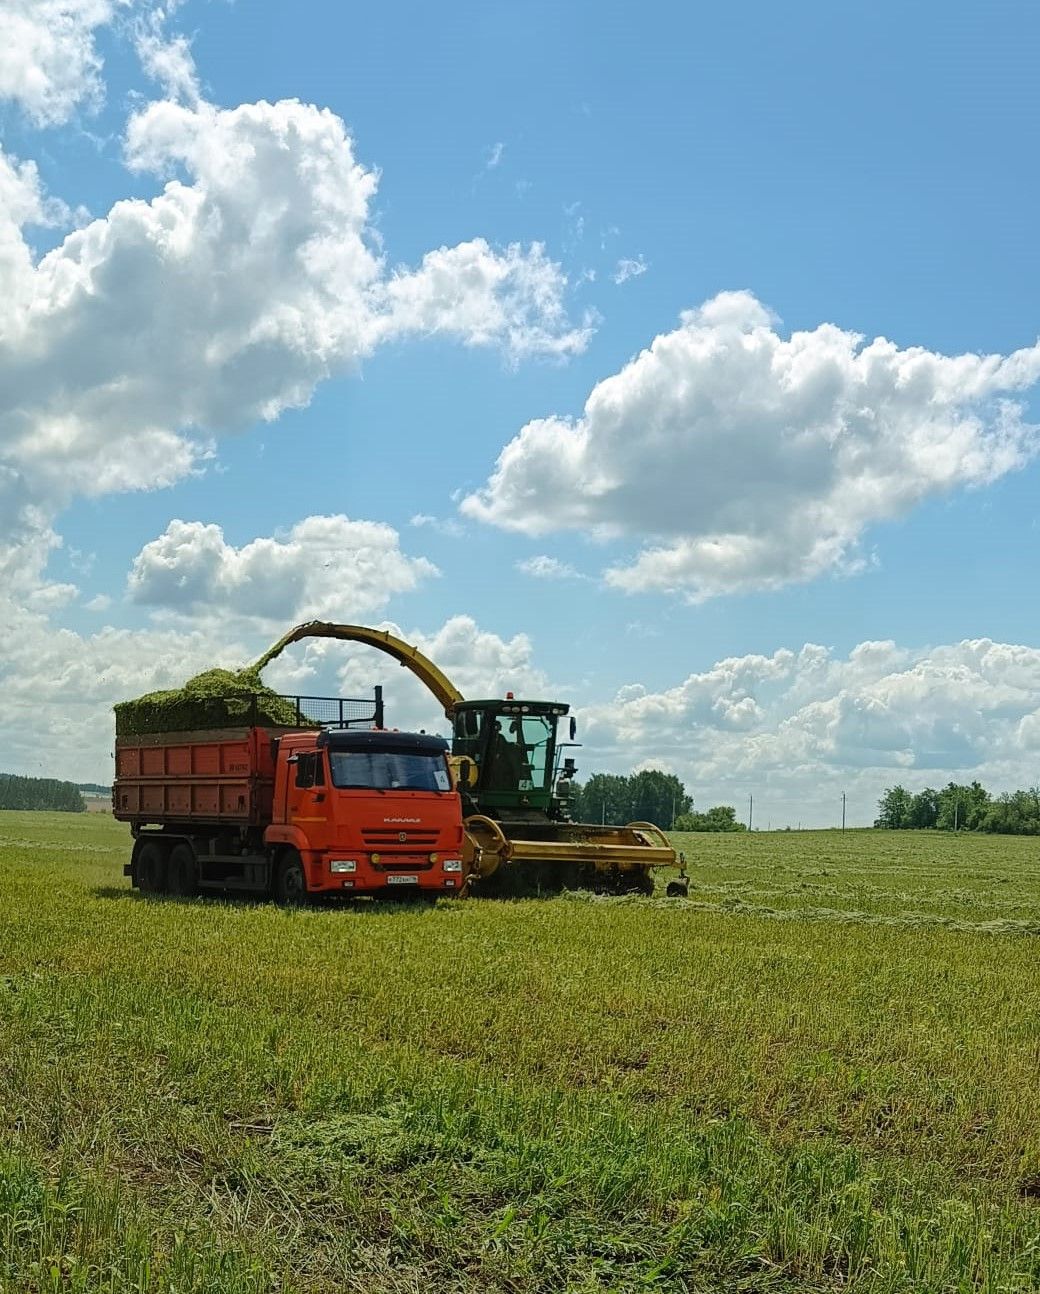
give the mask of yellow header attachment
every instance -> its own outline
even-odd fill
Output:
[[[429,690],[443,707],[446,716],[451,719],[455,705],[464,700],[463,696],[438,667],[416,648],[386,631],[363,626],[312,621],[294,627],[260,657],[253,667],[258,671],[262,669],[290,645],[306,638],[329,638],[361,643],[374,647],[397,659],[401,666],[409,669]]]

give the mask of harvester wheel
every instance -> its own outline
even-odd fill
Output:
[[[309,900],[304,869],[301,857],[296,850],[288,849],[281,854],[276,865],[274,895],[276,902],[284,906],[305,906]]]
[[[589,886],[595,893],[603,895],[620,896],[635,894],[650,896],[654,893],[654,878],[648,868],[629,869],[611,868],[595,871]]]
[[[472,854],[473,868],[477,875],[472,880],[485,880],[497,871],[510,857],[512,850],[511,842],[506,838],[499,823],[485,815],[476,814],[468,817],[464,823],[470,853]]]
[[[647,868],[641,868],[637,871],[622,874],[622,892],[640,894],[648,897],[654,894],[655,886],[653,874]]]
[[[167,877],[166,852],[158,841],[147,841],[139,848],[136,865],[138,887],[143,894],[159,894],[166,890]]]
[[[167,865],[167,879],[169,894],[179,897],[193,897],[198,891],[195,853],[189,844],[182,842],[173,847]]]

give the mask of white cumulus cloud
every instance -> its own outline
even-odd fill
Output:
[[[412,591],[421,580],[437,575],[437,568],[423,557],[409,557],[400,549],[399,534],[389,525],[339,516],[311,516],[297,523],[283,538],[261,537],[237,548],[227,542],[220,525],[172,520],[163,534],[144,546],[132,563],[128,586],[132,600],[189,615],[213,613],[279,626],[314,617],[350,621],[383,609],[393,595]]]
[[[100,75],[102,62],[94,41],[97,30],[108,23],[127,0],[5,0],[0,9],[0,98],[15,102],[36,125],[49,126],[67,122],[78,107],[96,108],[104,94]]]
[[[744,806],[750,793],[762,810],[761,824],[833,824],[843,789],[848,791],[858,825],[871,821],[880,791],[898,782],[913,790],[976,777],[994,791],[1028,785],[1035,781],[1035,750],[1040,731],[1040,649],[982,639],[912,650],[888,641],[862,643],[843,657],[820,645],[724,659],[673,687],[655,693],[638,684],[627,685],[611,702],[586,707],[581,714],[585,744],[597,753],[595,766],[624,771],[638,763],[667,766],[682,777],[700,806],[721,801]]]
[[[161,101],[148,105],[129,120],[124,148],[129,167],[168,180],[153,199],[120,201],[104,216],[75,231],[38,262],[25,239],[24,225],[52,217],[33,167],[0,157],[0,382],[5,392],[0,423],[0,542],[37,529],[76,495],[168,486],[203,463],[215,437],[307,403],[317,383],[332,374],[351,371],[381,343],[414,335],[443,334],[469,345],[497,347],[511,359],[534,354],[560,355],[583,346],[588,332],[570,326],[563,306],[566,278],[540,247],[495,249],[480,239],[429,253],[417,269],[388,272],[369,220],[377,175],[358,161],[343,122],[331,112],[294,101],[248,104],[231,109]]]
[[[612,277],[615,284],[620,285],[632,278],[638,277],[645,273],[649,266],[641,254],[638,258],[623,258],[618,261]]]
[[[548,555],[540,554],[516,562],[516,569],[535,578],[550,580],[580,579],[584,577],[570,564]]]
[[[462,501],[463,513],[532,536],[569,527],[602,536],[635,537],[642,547],[635,559],[607,570],[607,581],[626,591],[662,590],[697,599],[739,590],[774,588],[861,563],[860,540],[871,523],[905,514],[923,499],[961,487],[988,484],[1035,456],[1040,440],[1013,397],[1033,386],[1040,375],[1040,344],[1007,355],[947,355],[864,337],[829,324],[785,337],[764,307],[748,292],[724,293],[682,317],[682,324],[592,390],[580,418],[549,417],[528,423],[502,451],[486,487]]]
[[[160,5],[139,17],[134,26],[133,35],[134,47],[145,73],[160,85],[169,98],[182,100],[196,105],[200,99],[200,88],[190,40],[182,34],[169,35],[165,29],[168,13]]]

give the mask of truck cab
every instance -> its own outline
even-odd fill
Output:
[[[290,734],[279,738],[275,769],[272,821],[264,834],[264,845],[275,851],[291,850],[300,861],[292,876],[281,876],[282,896],[291,899],[302,883],[307,893],[402,893],[413,891],[457,892],[463,887],[463,834],[460,802],[447,761],[448,742],[439,737],[419,733],[333,729]]]

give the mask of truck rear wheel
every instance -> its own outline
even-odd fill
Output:
[[[307,904],[309,900],[304,869],[301,857],[295,850],[286,850],[279,856],[275,873],[274,896],[277,903],[287,906],[302,906]]]
[[[167,863],[165,850],[158,841],[147,841],[141,845],[138,853],[136,866],[138,887],[142,893],[157,894],[164,892],[167,881]]]
[[[167,880],[168,890],[171,895],[179,897],[191,897],[197,893],[197,866],[194,852],[189,844],[182,842],[174,846],[167,863]]]

